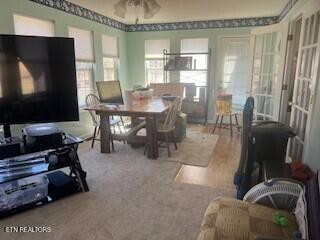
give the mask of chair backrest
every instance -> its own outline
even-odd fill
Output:
[[[180,105],[181,99],[178,97],[177,97],[170,103],[171,105],[169,111],[167,113],[164,124],[164,129],[165,129],[169,131],[174,129],[175,124],[177,115]]]
[[[164,95],[168,95],[175,96],[182,98],[184,93],[184,84],[180,83],[151,83],[150,86],[150,88],[154,90],[154,96],[156,96],[160,97]]]
[[[229,114],[231,113],[232,105],[232,95],[227,94],[225,95],[218,95],[216,102],[216,113],[219,115],[224,115]]]
[[[97,96],[93,94],[90,94],[86,96],[86,106],[89,107],[100,104],[100,100]],[[94,126],[99,126],[100,122],[100,116],[95,113],[97,112],[90,110],[89,109],[89,113],[91,116],[93,123]]]

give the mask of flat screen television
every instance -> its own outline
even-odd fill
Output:
[[[6,125],[13,124],[49,122],[74,121],[79,121],[79,116],[77,94],[77,86],[75,64],[74,42],[72,38],[49,37],[20,36],[14,35],[0,35],[0,124]]]

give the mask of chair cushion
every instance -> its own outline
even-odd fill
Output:
[[[235,199],[225,198],[218,198],[210,203],[206,211],[201,227],[201,231],[197,240],[218,240],[222,239],[235,240],[254,239],[257,237],[276,237],[286,239],[292,239],[292,233],[298,229],[295,219],[295,217],[288,212],[274,209],[256,204],[252,204]],[[273,221],[273,215],[279,213],[288,219],[288,227],[283,227],[276,225]]]

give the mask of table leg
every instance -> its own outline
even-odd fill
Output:
[[[159,156],[158,146],[157,139],[156,119],[156,118],[157,117],[153,116],[151,117],[146,117],[146,127],[147,135],[148,153],[148,158],[157,159]]]
[[[111,141],[111,131],[109,119],[109,115],[105,114],[106,113],[101,113],[100,116],[100,128],[101,134],[100,138],[101,148],[101,153],[111,153],[110,143]]]

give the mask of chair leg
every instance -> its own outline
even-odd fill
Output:
[[[119,130],[119,133],[122,134],[122,132],[121,127],[119,122],[117,125],[117,126]]]
[[[120,120],[122,124],[122,125],[124,128],[125,130],[125,126],[124,121],[122,117],[123,116],[120,116]]]
[[[114,146],[114,142],[112,138],[112,136],[110,140],[112,149],[113,153],[115,150]]]
[[[220,115],[217,115],[216,122],[214,128],[212,132],[213,135],[214,133],[219,121]]]
[[[233,135],[233,127],[232,116],[230,113],[230,128],[231,138]]]
[[[94,146],[95,138],[96,138],[97,126],[94,128],[94,131],[92,141],[91,148],[95,147]]]
[[[166,142],[168,153],[169,159],[171,157],[170,146],[168,135],[168,133],[165,133]]]
[[[237,125],[238,132],[240,132],[240,124],[239,123],[237,114],[233,115],[235,116],[235,120]]]
[[[224,116],[222,114],[220,122],[219,130],[221,130],[223,122]]]
[[[174,131],[171,131],[171,135],[173,143],[174,143],[175,149],[176,151],[178,149],[176,141],[174,134]]]
[[[146,143],[145,145],[144,152],[144,156],[146,154],[148,147],[148,143]]]
[[[117,123],[117,126],[119,130],[119,132],[122,136],[123,133],[121,128],[121,124],[119,123]],[[126,143],[125,139],[124,141],[123,139],[123,143]],[[123,126],[124,126],[124,125],[123,124]]]

